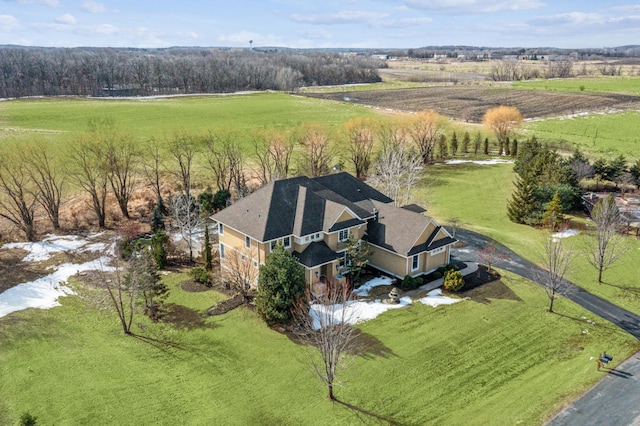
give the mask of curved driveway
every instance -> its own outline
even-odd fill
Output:
[[[617,426],[640,425],[640,354],[639,352],[614,369],[603,368],[601,372],[607,376],[584,395],[555,416],[548,424],[552,426],[594,426],[598,425]],[[505,260],[497,262],[496,266],[524,277],[540,284],[543,269],[524,259],[508,248],[483,235],[467,230],[458,230],[455,237],[467,243],[467,247],[452,250],[452,256],[457,260],[478,261],[478,250],[493,243]],[[593,313],[612,322],[640,340],[640,316],[625,310],[567,281],[561,294]]]

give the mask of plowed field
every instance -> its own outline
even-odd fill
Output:
[[[373,91],[353,91],[346,93],[308,93],[306,96],[367,105],[382,108],[407,111],[417,111],[431,109],[449,117],[468,122],[481,122],[483,116],[488,108],[501,105],[515,106],[520,110],[525,118],[533,118],[550,117],[588,111],[616,109],[640,108],[640,96],[634,96],[615,94],[591,94],[559,93],[513,89],[506,87],[465,87],[449,86]]]

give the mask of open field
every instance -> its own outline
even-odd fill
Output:
[[[506,84],[496,84],[491,86],[463,87],[454,86],[372,91],[355,91],[349,93],[348,102],[373,106],[378,108],[400,110],[410,112],[431,109],[449,117],[462,121],[481,122],[486,109],[501,105],[515,106],[520,110],[525,118],[536,118],[572,114],[585,111],[636,108],[640,106],[640,97],[614,94],[604,95],[550,92],[511,89]],[[342,93],[310,93],[306,96],[343,101],[344,97]]]
[[[360,421],[405,424],[539,424],[602,377],[592,359],[605,347],[620,361],[637,350],[637,341],[568,301],[560,300],[557,309],[566,316],[545,313],[546,297],[536,285],[506,273],[503,279],[463,294],[471,299],[435,309],[421,304],[390,312],[360,326],[367,349],[341,377],[346,386],[337,390],[338,397],[350,406],[329,403],[322,386],[307,369],[300,347],[289,338],[266,327],[253,311],[242,308],[217,317],[202,317],[203,309],[221,299],[217,292],[185,293],[178,285],[185,275],[174,274],[165,278],[172,290],[168,302],[172,311],[180,313],[181,322],[152,324],[139,316],[134,330],[147,338],[122,337],[115,315],[95,307],[87,298],[68,297],[61,300],[62,306],[47,310],[26,310],[0,319],[0,424],[13,424],[21,414],[28,411],[44,424],[352,424]],[[594,319],[600,326],[589,326],[582,317]]]
[[[640,77],[618,77],[620,76],[613,77],[602,76],[598,77],[584,77],[565,79],[539,80],[513,82],[511,86],[521,89],[528,89],[580,93],[580,92],[591,93],[615,93],[636,96],[640,96]]]
[[[416,198],[417,203],[425,199],[428,212],[443,224],[455,218],[461,222],[461,226],[485,234],[507,246],[523,257],[537,263],[541,261],[542,242],[547,232],[529,226],[513,223],[508,219],[506,210],[507,202],[511,195],[512,185],[515,175],[510,164],[486,166],[467,164],[450,166],[438,165],[428,170],[428,176],[422,184]],[[584,233],[576,237],[569,237],[565,243],[574,250],[576,254],[568,278],[577,285],[632,312],[640,314],[640,283],[637,279],[638,266],[640,262],[640,240],[633,237],[626,238],[629,249],[626,255],[612,266],[604,275],[607,284],[597,284],[597,271],[587,263],[584,253],[589,241],[584,234],[586,222],[582,216],[572,218],[572,226]],[[628,287],[631,291],[620,288]]]
[[[336,127],[354,117],[371,115],[376,113],[364,107],[346,104],[342,105],[327,101],[321,102],[307,98],[280,93],[260,93],[245,95],[176,97],[153,99],[86,99],[74,98],[34,99],[0,102],[0,136],[45,135],[55,139],[87,130],[89,121],[93,119],[111,119],[117,128],[128,131],[138,138],[165,137],[173,132],[185,130],[197,132],[220,128],[233,130],[246,137],[249,131],[264,128],[279,128],[287,130],[305,123],[321,123],[330,127]]]
[[[583,151],[594,156],[601,156],[612,158],[622,154],[626,156],[630,162],[640,158],[640,136],[638,132],[638,124],[640,120],[640,107],[634,110],[614,113],[591,114],[580,116],[557,118],[526,123],[523,127],[528,134],[535,134],[541,141],[565,141],[579,146]]]

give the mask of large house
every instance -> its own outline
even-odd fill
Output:
[[[218,225],[220,262],[223,268],[229,268],[230,257],[240,255],[243,262],[252,262],[253,268],[259,268],[276,244],[281,244],[296,257],[305,268],[308,285],[339,279],[349,272],[346,250],[348,240],[367,241],[370,248],[369,265],[383,272],[401,278],[407,275],[418,276],[448,264],[450,259],[450,247],[456,240],[432,218],[425,215],[425,210],[415,205],[401,208],[392,205],[394,201],[346,172],[315,178],[297,177],[272,182],[214,215],[213,219]]]

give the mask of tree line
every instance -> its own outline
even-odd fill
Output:
[[[30,96],[57,96],[66,95],[89,96],[138,96],[201,93],[219,93],[249,90],[293,90],[302,86],[329,85],[380,82],[376,68],[384,66],[381,61],[367,56],[357,56],[328,52],[268,51],[195,48],[145,49],[104,48],[64,48],[0,47],[0,97],[11,98]]]

